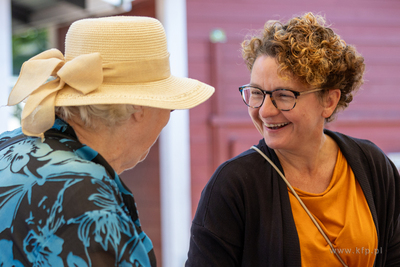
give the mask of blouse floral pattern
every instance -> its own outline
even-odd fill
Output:
[[[155,258],[151,241],[141,229],[132,193],[126,187],[115,172],[99,154],[89,147],[79,143],[73,130],[67,123],[58,118],[51,131],[63,134],[64,137],[46,137],[43,143],[39,138],[27,137],[0,150],[0,266],[8,267],[15,266],[77,266],[81,267],[92,266],[119,266],[124,267],[155,266]],[[21,129],[0,134],[0,144],[15,136],[22,134]]]

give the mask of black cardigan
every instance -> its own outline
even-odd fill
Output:
[[[192,224],[190,246],[186,266],[293,266],[301,266],[301,258],[299,241],[292,213],[287,187],[283,180],[266,160],[254,150],[249,150],[222,164],[216,171],[204,189]],[[352,138],[342,134],[326,130],[326,134],[332,137],[338,145],[353,171],[366,197],[377,231],[379,252],[376,256],[375,266],[400,266],[400,179],[398,171],[394,165],[379,148],[369,141]],[[261,140],[257,147],[261,150],[283,171],[275,152],[271,149]]]

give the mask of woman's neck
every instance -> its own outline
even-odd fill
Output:
[[[338,147],[332,138],[324,134],[323,135],[319,142],[315,142],[315,144],[298,151],[287,151],[277,150],[275,151],[279,159],[287,179],[293,187],[312,193],[321,193],[327,188],[331,180],[337,157]]]
[[[68,124],[73,128],[80,142],[90,147],[99,153],[110,165],[118,174],[125,170],[121,168],[124,164],[123,160],[126,144],[124,145],[123,138],[124,140],[123,128],[117,126],[109,127],[105,125],[101,122],[96,122],[96,127],[85,127],[81,121],[72,120],[68,120]]]

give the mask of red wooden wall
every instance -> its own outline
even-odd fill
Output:
[[[347,110],[341,112],[336,121],[326,127],[357,137],[370,139],[387,152],[400,152],[400,94],[397,87],[400,82],[400,1],[390,0],[333,0],[329,1],[313,0],[298,1],[294,0],[187,0],[189,71],[189,77],[196,78],[216,86],[216,93],[209,101],[195,108],[190,111],[192,191],[192,210],[194,215],[201,191],[217,166],[224,161],[256,144],[261,137],[254,127],[247,113],[247,109],[240,97],[237,87],[249,82],[249,73],[240,56],[240,44],[250,31],[261,29],[268,19],[280,19],[285,21],[295,15],[300,15],[310,11],[324,15],[335,30],[347,43],[355,45],[359,52],[365,57],[366,67],[365,83]],[[210,32],[217,27],[225,31],[227,38],[225,43],[211,44],[209,37]]]

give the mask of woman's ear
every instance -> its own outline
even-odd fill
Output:
[[[134,105],[133,107],[134,107],[135,112],[131,115],[134,120],[138,122],[139,122],[143,121],[145,114],[145,107],[143,106]]]
[[[330,89],[327,94],[324,98],[324,110],[322,115],[324,118],[328,118],[332,115],[336,108],[341,96],[341,90],[339,89]]]

